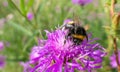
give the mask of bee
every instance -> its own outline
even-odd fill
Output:
[[[81,26],[79,21],[78,18],[76,18],[72,21],[70,21],[65,24],[64,23],[63,30],[68,30],[68,32],[66,36],[66,39],[70,39],[71,40],[75,43],[74,44],[78,45],[86,38],[88,40],[87,34],[85,29],[83,29],[85,28]]]

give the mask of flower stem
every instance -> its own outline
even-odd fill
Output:
[[[116,1],[117,0],[111,0],[111,3],[110,12],[112,18],[114,15],[114,9]]]
[[[119,58],[118,54],[119,56],[118,51],[116,38],[113,38],[113,43],[114,51],[116,58],[115,56],[118,67],[116,68],[118,68],[118,72],[120,72],[120,67]]]
[[[117,0],[111,0],[110,13],[112,21],[112,28],[114,32],[115,35],[112,35],[113,44],[114,52],[116,60],[118,72],[120,72],[120,68],[119,57],[117,45],[117,42],[116,37],[117,39],[116,33],[118,32],[116,32],[118,28],[120,16],[119,13],[117,13],[114,11],[115,5],[117,2]]]
[[[31,24],[32,24],[28,19],[26,15],[24,15],[21,11],[12,0],[8,0],[14,7],[26,20]]]

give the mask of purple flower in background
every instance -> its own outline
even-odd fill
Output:
[[[5,56],[0,55],[0,69],[2,69],[5,65]],[[0,42],[0,51],[2,51],[4,47],[4,44],[1,40]]]
[[[34,16],[33,17],[33,13],[29,12],[27,15],[28,20],[32,21],[30,20],[32,20]]]
[[[65,21],[64,19],[64,24],[68,23],[69,22],[73,20],[69,19],[66,19]]]
[[[4,7],[7,7],[8,6],[8,2],[6,1],[4,1],[3,4]]]
[[[1,18],[0,21],[0,29],[2,29],[4,25],[6,20],[4,19],[6,18]]]
[[[77,4],[83,6],[92,2],[92,0],[72,0],[73,5],[74,4]]]
[[[110,57],[110,64],[112,68],[117,68],[116,58],[115,54],[112,54]],[[119,54],[119,63],[120,61],[120,50],[118,56]]]
[[[45,41],[40,40],[39,44],[43,44],[45,45],[34,46],[31,51],[30,56],[30,60],[26,63],[30,64],[26,66],[28,66],[32,65],[30,70],[31,71],[24,71],[27,72],[63,72],[61,71],[68,72],[74,72],[75,68],[76,69],[81,71],[82,69],[83,71],[86,70],[89,72],[93,69],[101,68],[102,66],[102,58],[106,55],[105,50],[99,43],[97,43],[93,42],[97,39],[91,39],[91,35],[88,36],[88,42],[86,39],[79,45],[74,45],[72,41],[68,39],[65,38],[67,33],[67,31],[61,30],[56,30],[52,32],[50,32],[46,31],[46,32],[48,39]],[[26,68],[30,68],[30,67],[23,66]]]
[[[4,44],[1,40],[0,42],[0,51],[3,50],[4,46]]]
[[[5,57],[1,55],[0,56],[0,69],[2,69],[5,65]]]

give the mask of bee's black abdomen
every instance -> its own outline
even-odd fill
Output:
[[[72,39],[75,44],[78,45],[83,41],[83,40],[76,38],[74,38]]]
[[[71,39],[75,44],[79,45],[83,40],[84,39],[74,37],[71,35],[79,35],[77,36],[81,35],[79,36],[85,36],[87,39],[87,35],[86,32],[84,28],[80,26],[75,26],[77,27],[73,27],[68,29],[69,31],[67,35],[67,38]]]
[[[76,33],[82,35],[86,36],[86,32],[84,28],[79,26],[76,31]]]

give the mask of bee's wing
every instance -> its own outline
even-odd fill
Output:
[[[73,13],[73,20],[75,24],[75,28],[78,28],[76,27],[80,26],[80,17],[77,15]]]
[[[80,25],[81,24],[80,21],[80,17],[77,15],[73,13],[73,21],[74,21],[76,26]]]

